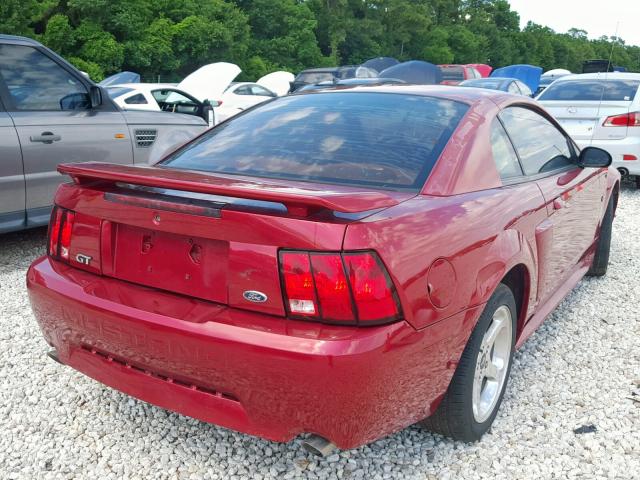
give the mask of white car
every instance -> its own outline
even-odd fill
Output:
[[[636,177],[636,184],[640,189],[640,95],[638,91],[640,87],[640,74],[621,72],[566,75],[557,79],[536,98],[558,121],[580,147],[595,146],[606,150],[613,156],[613,165],[624,175],[632,175]]]
[[[211,64],[205,65],[189,75],[178,84],[177,88],[189,93],[201,101],[208,100],[217,104],[215,108],[215,121],[218,123],[246,109],[277,96],[285,95],[289,92],[290,84],[294,78],[293,74],[286,72],[274,72],[263,77],[254,83],[231,83],[242,72],[238,65],[224,62],[218,62]]]
[[[110,86],[106,87],[108,94],[117,105],[124,110],[134,110],[161,111],[194,115],[202,118],[208,122],[209,126],[213,126],[215,121],[212,107],[216,107],[216,103],[203,102],[183,91],[172,84],[142,83],[131,83]]]
[[[253,106],[278,96],[277,94],[266,88],[256,83],[242,82],[236,83],[234,82],[225,90],[218,101],[219,105],[216,109],[216,121],[221,122],[234,115]]]

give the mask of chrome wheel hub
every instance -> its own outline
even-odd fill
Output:
[[[483,423],[490,417],[494,410],[506,379],[506,375],[511,357],[512,339],[512,320],[511,311],[506,305],[502,305],[495,311],[490,324],[483,338],[476,362],[472,396],[472,407],[475,420],[479,423]]]

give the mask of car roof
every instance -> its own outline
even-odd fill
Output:
[[[170,89],[179,91],[183,91],[172,84],[152,83],[125,83],[121,84],[110,85],[105,88],[116,88],[114,87],[123,88],[129,88],[140,91],[150,92],[151,90],[164,89]]]
[[[32,39],[27,37],[10,35],[2,34],[0,34],[0,42],[5,41],[18,41],[30,44],[36,46],[40,46],[41,44],[35,40]]]
[[[393,84],[371,86],[367,85],[351,86],[339,86],[337,88],[303,91],[294,95],[337,94],[349,92],[385,93],[435,97],[466,103],[470,105],[489,101],[499,106],[512,103],[514,96],[505,92],[496,90],[468,88],[462,88],[458,86],[434,85]],[[518,103],[529,103],[536,104],[532,100],[530,101],[525,97],[519,97]]]
[[[568,81],[605,79],[612,80],[616,79],[623,80],[640,80],[640,73],[626,72],[599,72],[595,73],[573,74],[561,76],[555,79],[555,82],[563,82]]]

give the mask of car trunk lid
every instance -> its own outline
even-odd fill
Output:
[[[608,140],[625,138],[627,134],[627,127],[612,128],[603,126],[605,119],[610,116],[628,113],[632,101],[609,101],[605,102],[591,101],[543,101],[542,103],[550,114],[556,119],[572,138],[580,143],[593,140]]]
[[[79,268],[99,270],[101,274],[129,282],[235,307],[281,316],[285,313],[279,275],[278,254],[280,249],[340,251],[347,224],[408,199],[415,194],[364,190],[358,188],[283,182],[194,172],[155,167],[133,167],[92,163],[60,166],[59,171],[71,176],[76,185],[63,185],[56,198],[57,205],[74,211],[82,223],[75,224],[72,239],[70,264]],[[75,259],[78,254],[92,257],[92,263],[87,265]]]

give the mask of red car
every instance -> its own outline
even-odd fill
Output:
[[[466,80],[478,78],[482,78],[482,74],[472,65],[442,64],[437,66],[440,68],[442,75],[442,80],[439,84],[446,85],[457,85]]]
[[[64,165],[58,169],[74,180],[58,189],[49,234],[48,254],[34,261],[27,278],[32,307],[55,359],[107,385],[152,404],[233,429],[277,441],[288,441],[305,431],[345,449],[362,445],[418,422],[435,431],[465,441],[478,440],[496,418],[515,352],[585,274],[605,274],[620,178],[606,152],[592,147],[580,150],[553,119],[534,101],[493,91],[434,86],[378,86],[314,92],[275,99],[225,122],[177,150],[153,168],[95,163]]]

